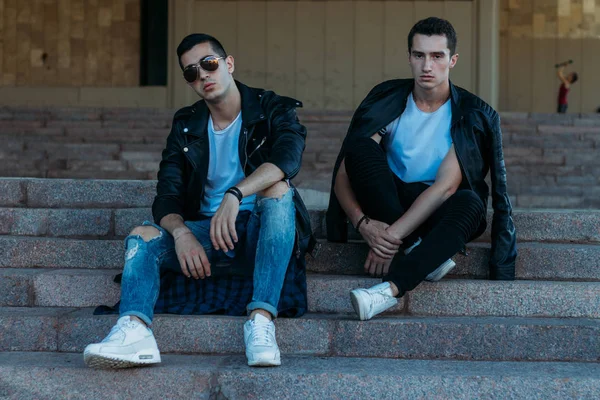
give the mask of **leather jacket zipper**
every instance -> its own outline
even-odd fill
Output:
[[[246,169],[248,162],[247,146],[248,142],[248,129],[246,128],[244,128],[244,153],[245,157],[243,171],[246,176]]]
[[[252,156],[265,142],[266,141],[266,137],[263,137],[263,138],[259,144],[250,154],[250,155],[247,156],[248,158]]]

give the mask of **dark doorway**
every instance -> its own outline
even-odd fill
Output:
[[[140,86],[167,86],[167,80],[168,22],[168,0],[141,0],[141,21],[140,78]]]

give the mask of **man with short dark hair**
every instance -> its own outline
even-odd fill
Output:
[[[388,81],[375,86],[356,111],[336,163],[327,217],[328,240],[338,242],[346,241],[347,217],[370,247],[364,270],[374,276],[383,277],[384,282],[368,289],[351,290],[351,302],[360,319],[367,320],[397,304],[397,298],[416,287],[422,280],[438,281],[456,265],[450,258],[464,248],[466,243],[483,233],[486,227],[486,212],[489,189],[484,179],[489,171],[491,175],[493,210],[490,274],[491,279],[514,279],[516,243],[511,204],[507,193],[499,115],[478,97],[452,84],[448,74],[457,62],[455,30],[448,21],[432,17],[418,22],[408,34],[408,61],[414,78]]]
[[[304,254],[314,246],[308,211],[289,180],[298,173],[305,144],[306,130],[298,121],[295,110],[301,102],[261,89],[251,88],[234,80],[235,60],[214,37],[204,34],[193,34],[184,38],[176,50],[184,79],[202,100],[181,109],[175,114],[158,173],[157,193],[152,208],[154,220],[133,229],[127,238],[119,320],[104,341],[87,346],[84,353],[85,362],[92,367],[119,368],[160,363],[160,355],[151,327],[154,313],[204,314],[215,313],[231,315],[250,314],[244,326],[244,339],[249,366],[280,366],[280,352],[276,342],[273,318],[280,316],[301,316],[307,309]]]

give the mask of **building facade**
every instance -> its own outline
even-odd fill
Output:
[[[236,59],[235,77],[250,85],[268,88],[303,101],[306,109],[328,111],[353,109],[374,85],[383,80],[410,76],[407,58],[407,33],[416,21],[429,16],[439,16],[450,20],[457,29],[459,62],[451,74],[453,82],[474,92],[503,111],[523,111],[554,112],[558,83],[553,65],[564,59],[574,59],[573,68],[579,72],[581,83],[574,85],[570,97],[570,112],[590,112],[596,110],[595,94],[600,88],[593,75],[599,46],[600,0],[522,0],[364,1],[330,0],[321,1],[189,0],[39,0],[28,1],[0,0],[0,104],[177,107],[194,102],[198,98],[183,81],[174,51],[182,37],[191,32],[205,32],[216,36]]]

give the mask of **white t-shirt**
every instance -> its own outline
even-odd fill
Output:
[[[400,117],[390,123],[386,128],[387,134],[384,143],[387,155],[388,164],[393,172],[403,181],[407,183],[422,182],[430,185],[434,183],[439,166],[451,147],[452,141],[450,130],[452,113],[450,100],[446,101],[440,108],[431,113],[422,112],[416,105],[411,92],[408,99],[406,108]]]
[[[213,216],[222,202],[225,191],[231,187],[236,185],[245,178],[240,161],[238,148],[239,138],[242,126],[241,111],[234,121],[228,126],[222,130],[215,131],[212,117],[209,118],[208,127],[209,146],[210,150],[209,155],[209,165],[204,197],[201,202],[200,213],[207,216]],[[240,210],[251,210],[254,206],[256,195],[244,197]]]

